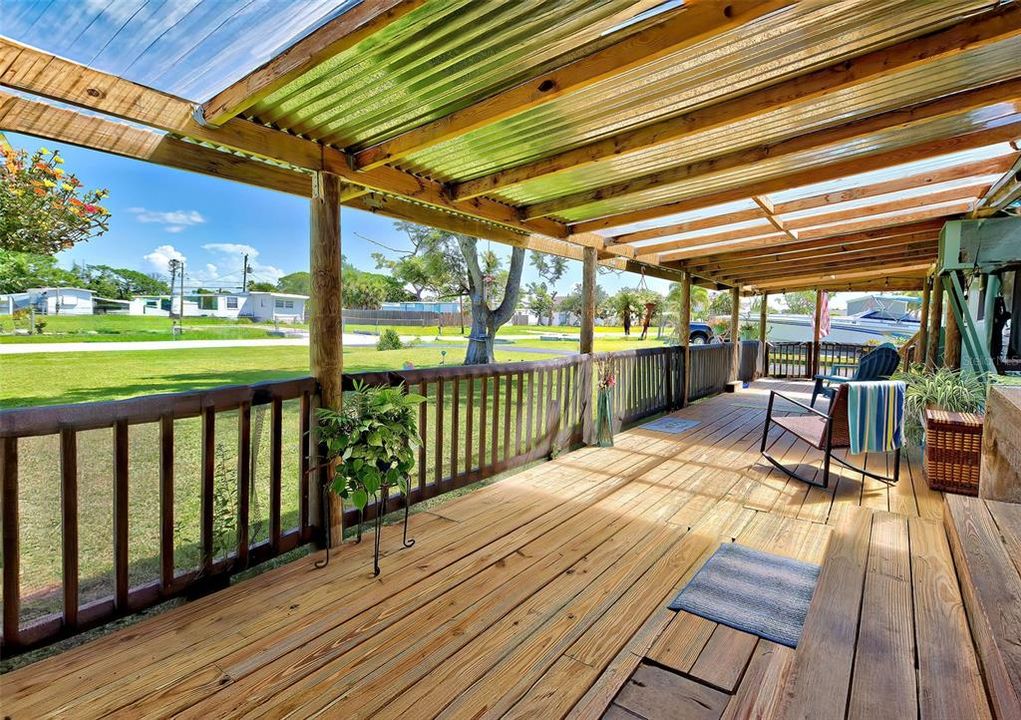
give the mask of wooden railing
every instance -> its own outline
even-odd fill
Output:
[[[194,596],[223,586],[234,573],[320,538],[321,508],[315,488],[325,481],[312,434],[317,395],[316,381],[306,378],[104,402],[0,411],[0,481],[3,528],[3,655],[7,655],[66,636],[181,595]],[[599,361],[610,363],[617,377],[613,408],[616,429],[682,406],[684,349],[667,347],[530,362],[345,375],[345,388],[356,380],[375,385],[401,385],[428,398],[418,415],[421,439],[409,499],[416,503],[576,446],[591,438]],[[730,374],[730,346],[723,344],[691,348],[691,400],[721,391]],[[354,510],[344,512],[345,528],[359,521]],[[387,511],[403,506],[403,497],[390,497]],[[369,506],[364,519],[371,519],[379,508]]]
[[[776,342],[767,344],[767,357],[766,364],[768,376],[782,378],[809,378],[817,374],[824,374],[850,376],[862,355],[872,350],[873,346],[855,344],[823,342],[819,344],[818,368],[814,367],[813,342]]]

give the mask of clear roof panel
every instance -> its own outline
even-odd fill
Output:
[[[203,102],[329,20],[357,5],[359,0],[139,0],[0,0],[0,33],[16,41],[193,101]]]

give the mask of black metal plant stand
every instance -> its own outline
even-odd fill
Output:
[[[373,576],[378,576],[381,572],[379,562],[382,522],[389,496],[389,486],[384,486],[379,493],[374,493],[373,498],[376,509],[376,514],[374,518],[374,543]],[[323,486],[323,494],[324,522],[323,522],[326,551],[324,560],[314,562],[315,568],[322,569],[328,565],[330,557],[331,533],[328,515],[329,489]],[[404,492],[404,512],[402,544],[404,548],[409,548],[415,545],[415,539],[408,539],[408,527],[410,511],[410,493]],[[364,520],[364,510],[360,509],[355,543],[360,543],[362,539],[362,527]]]

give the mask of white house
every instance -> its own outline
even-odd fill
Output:
[[[46,288],[30,288],[23,292],[0,295],[0,314],[9,315],[16,311],[34,309],[36,313],[50,315],[58,314],[75,315],[93,315],[93,294],[91,290],[69,287],[48,287]]]
[[[258,322],[278,322],[289,323],[304,322],[307,296],[272,292],[251,292],[247,293],[193,293],[184,295],[184,317],[217,317],[231,319],[248,318]],[[169,296],[148,296],[135,298],[130,307],[130,314],[162,315],[179,314],[182,300],[179,295]]]

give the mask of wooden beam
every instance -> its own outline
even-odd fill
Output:
[[[950,219],[956,216],[967,212],[973,205],[973,201],[964,201],[910,212],[890,217],[880,217],[868,218],[855,222],[842,223],[835,225],[803,230],[799,232],[799,238],[808,240],[840,234],[858,232],[882,227],[886,228],[914,223],[935,218],[943,218]]]
[[[759,330],[759,373],[763,376],[768,375],[769,371],[766,360],[767,356],[766,348],[767,340],[767,327],[768,303],[769,293],[763,293],[760,297]]]
[[[946,203],[973,202],[989,188],[988,182],[976,185],[970,185],[908,198],[904,198],[882,203],[785,220],[785,226],[794,230],[800,230],[888,213],[909,210],[920,210]]]
[[[775,0],[766,2],[750,0],[706,0],[690,7],[683,7],[657,23],[616,43],[433,121],[356,153],[354,157],[355,168],[370,169],[394,161],[489,124],[550,102],[565,95],[577,92],[598,82],[664,58],[791,3]]]
[[[310,220],[310,295],[315,305],[315,310],[310,319],[310,369],[319,386],[319,401],[321,407],[339,410],[341,406],[343,361],[342,344],[342,295],[340,205],[341,182],[338,176],[325,172],[319,172],[314,176]],[[329,493],[328,521],[332,546],[343,543],[342,509],[339,499],[334,493]]]
[[[659,253],[674,250],[736,240],[767,237],[774,238],[778,237],[793,238],[785,233],[773,231],[772,225],[765,225],[760,227],[744,228],[733,230],[729,230],[677,240],[636,247],[637,256],[652,257]]]
[[[947,182],[980,178],[989,175],[1000,175],[1009,168],[1010,162],[1007,156],[999,157],[956,165],[936,170],[913,174],[903,177],[810,196],[782,203],[774,204],[774,211],[780,215],[858,200],[886,195],[907,190],[919,189]]]
[[[824,289],[831,292],[844,292],[895,291],[918,290],[924,278],[920,276],[914,277],[906,276],[895,278],[884,277],[846,282],[822,282],[816,279],[806,282],[792,282],[767,288],[769,293],[777,293],[810,290]],[[762,293],[764,289],[751,286],[744,290],[745,295],[752,295]]]
[[[597,274],[596,249],[587,246],[584,251],[582,282],[582,306],[580,336],[580,354],[593,354],[594,328],[596,309],[596,290]]]
[[[959,370],[961,366],[961,332],[957,322],[956,317],[951,304],[947,301],[945,309],[945,344],[943,364],[947,368],[953,370]]]
[[[913,278],[917,275],[919,285],[925,270],[931,265],[931,260],[922,262],[912,263],[885,268],[873,268],[862,270],[855,270],[848,272],[836,271],[827,273],[793,274],[787,277],[763,282],[749,283],[756,288],[763,290],[772,290],[778,288],[784,288],[797,283],[803,285],[811,283],[821,287],[851,281],[889,277],[894,278],[910,276]]]
[[[309,171],[325,170],[340,177],[342,181],[375,191],[394,195],[520,230],[565,239],[569,231],[563,223],[521,221],[516,208],[483,198],[455,205],[442,184],[390,167],[359,173],[350,168],[350,157],[341,151],[241,119],[228,120],[220,128],[200,125],[192,118],[192,104],[185,100],[0,38],[0,79],[1,85],[145,125],[176,135]]]
[[[686,233],[701,230],[712,229],[737,223],[765,219],[760,208],[755,208],[678,223],[620,235],[611,238],[611,243],[631,243]]]
[[[691,356],[690,349],[691,297],[691,287],[692,281],[690,273],[685,272],[681,281],[680,300],[678,323],[678,341],[682,349],[683,365],[682,388],[681,394],[682,406],[687,406],[690,398]]]
[[[819,368],[821,333],[822,309],[824,290],[817,290],[816,293],[813,322],[813,336],[811,352],[811,358],[809,375],[812,376],[819,373]]]
[[[731,299],[731,315],[730,319],[731,351],[729,381],[734,381],[738,378],[741,353],[740,324],[740,303],[741,299],[740,288],[736,286],[730,289]]]
[[[230,153],[222,152],[204,146],[99,117],[83,115],[74,111],[0,92],[0,131],[15,132],[175,168],[185,170],[306,197],[311,196],[311,175]]]
[[[751,269],[745,268],[737,271],[708,273],[724,282],[742,284],[751,284],[808,272],[821,272],[847,270],[861,268],[876,267],[878,263],[891,264],[902,264],[909,261],[926,259],[931,263],[936,259],[937,251],[935,244],[931,244],[924,251],[915,247],[904,249],[896,248],[886,251],[869,251],[850,257],[831,256],[810,262],[789,263],[779,263],[759,269]],[[870,252],[874,255],[869,257]]]
[[[1015,160],[1005,172],[980,198],[970,216],[974,218],[987,217],[995,214],[1021,197],[1021,153],[1018,153]]]
[[[819,166],[798,169],[767,179],[653,207],[630,211],[597,219],[569,224],[573,232],[592,232],[704,208],[761,195],[807,186],[922,160],[931,160],[937,156],[989,146],[1021,137],[1021,119],[1009,119],[997,127],[990,127],[950,138],[931,140]]]
[[[744,260],[731,263],[717,263],[707,266],[699,266],[699,270],[722,278],[740,276],[758,272],[767,273],[776,268],[809,265],[825,262],[841,262],[872,258],[876,260],[893,255],[916,252],[936,254],[938,241],[934,235],[914,242],[905,242],[899,238],[893,238],[853,247],[847,250],[804,251],[772,259]]]
[[[689,181],[708,175],[750,166],[762,161],[791,157],[832,145],[849,142],[893,128],[909,131],[916,125],[936,119],[963,115],[968,112],[994,105],[1003,105],[996,109],[1001,118],[1021,114],[1021,79],[1015,79],[891,111],[841,125],[816,131],[771,144],[742,149],[728,154],[669,168],[643,176],[632,178],[579,192],[522,208],[522,216],[528,219],[558,214],[568,210],[580,208],[607,198],[618,198],[647,191],[652,188]],[[764,193],[750,193],[753,197]]]
[[[1021,33],[1021,7],[1009,6],[997,12],[985,13],[963,21],[945,30],[922,37],[915,38],[744,94],[740,96],[662,120],[535,161],[455,185],[451,192],[456,199],[475,197],[569,170],[678,142],[699,133],[757,117],[767,117],[777,109],[811,101],[833,93],[847,91],[924,64],[974,51],[992,44],[1016,37]]]
[[[944,291],[941,278],[937,275],[932,276],[932,298],[930,303],[929,340],[926,357],[926,366],[930,369],[935,369],[941,343],[941,326],[943,318],[943,299]]]
[[[368,0],[358,4],[321,26],[216,95],[200,107],[204,122],[218,126],[240,114],[275,91],[329,59],[350,48],[421,6],[425,0]]]
[[[905,244],[927,240],[936,242],[940,228],[933,222],[927,226],[904,226],[885,232],[881,230],[786,244],[760,250],[756,249],[729,253],[722,253],[690,259],[684,263],[685,269],[710,271],[742,266],[752,266],[758,263],[786,260],[796,260],[820,254],[838,253],[872,247],[883,247],[899,243]]]
[[[924,282],[922,290],[922,299],[919,323],[918,339],[915,354],[912,361],[917,364],[924,363],[927,351],[928,343],[928,335],[929,313],[932,289],[932,281],[931,277],[927,276]]]
[[[773,207],[770,201],[763,196],[756,196],[751,198],[762,211],[770,224],[778,231],[785,234],[794,242],[798,239],[797,235],[793,233],[787,223],[775,217]]]

